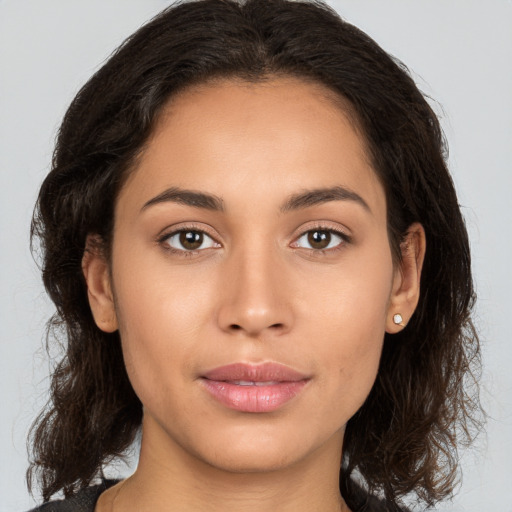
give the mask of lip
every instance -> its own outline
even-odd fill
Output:
[[[229,408],[244,412],[260,413],[273,411],[283,406],[300,393],[311,378],[287,366],[276,363],[267,363],[256,365],[242,363],[236,363],[216,368],[202,375],[201,379],[204,389],[219,402]]]

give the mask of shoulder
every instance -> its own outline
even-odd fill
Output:
[[[94,512],[94,508],[99,497],[102,492],[116,483],[117,483],[117,480],[103,480],[100,484],[84,488],[79,491],[71,498],[47,502],[33,509],[28,512]]]

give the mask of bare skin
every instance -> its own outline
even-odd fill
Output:
[[[120,193],[116,206],[111,269],[101,254],[93,249],[85,253],[83,264],[91,307],[98,327],[108,333],[119,329],[128,376],[144,407],[143,432],[139,465],[133,476],[102,494],[95,511],[143,511],[330,512],[349,511],[339,492],[339,469],[346,423],[362,405],[375,380],[385,332],[394,333],[405,327],[393,323],[393,315],[400,312],[406,325],[417,304],[426,237],[420,224],[411,225],[400,265],[393,262],[386,227],[385,192],[367,158],[363,140],[347,116],[319,85],[282,77],[261,85],[224,81],[186,91],[168,104],[137,166]],[[237,362],[256,364],[275,361],[308,376],[307,385],[289,401],[272,412],[246,412],[226,407],[205,390],[203,374],[213,368]],[[215,196],[223,210],[185,204],[171,199],[178,188]],[[315,201],[289,201],[306,191],[328,190],[332,193],[314,196]],[[184,233],[199,243],[187,246]]]

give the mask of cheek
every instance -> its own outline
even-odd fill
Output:
[[[348,262],[334,282],[325,279],[323,289],[329,291],[311,302],[315,308],[308,313],[316,318],[315,329],[316,348],[314,357],[318,358],[318,364],[328,368],[324,373],[326,384],[334,394],[341,393],[348,406],[355,412],[364,401],[374,383],[378,370],[385,332],[388,304],[392,286],[393,268],[390,254],[381,249],[382,258],[375,257],[376,252],[359,253],[357,258]]]
[[[205,266],[200,272],[194,265],[174,267],[159,254],[155,257],[147,251],[138,251],[132,247],[123,249],[120,243],[117,248],[117,255],[124,254],[116,260],[114,251],[113,277],[115,301],[124,358],[129,378],[136,393],[145,406],[151,407],[161,400],[172,400],[172,396],[165,392],[165,386],[180,390],[196,369],[198,354],[208,359],[208,354],[215,350],[215,343],[204,343],[206,331],[210,332],[214,317],[213,310],[218,292],[217,275]]]
[[[319,423],[318,428],[327,428],[334,431],[345,425],[360,408],[368,396],[374,384],[378,371],[384,335],[382,330],[364,328],[364,323],[358,324],[349,328],[340,329],[337,336],[332,336],[329,342],[322,345],[315,355],[317,366],[323,368],[318,374],[318,384],[321,396],[326,399],[316,402],[318,422],[327,423],[324,427]]]
[[[327,272],[309,280],[309,287],[311,291],[308,302],[309,314],[317,316],[316,324],[320,329],[324,328],[338,334],[340,338],[348,340],[356,347],[364,346],[369,341],[382,338],[385,330],[388,306],[392,289],[393,277],[393,267],[390,252],[383,250],[381,245],[381,251],[370,248],[364,251],[355,251],[333,272]]]
[[[159,368],[171,369],[173,364],[180,359],[180,347],[184,344],[173,343],[182,328],[181,318],[186,309],[173,285],[153,266],[133,258],[118,258],[113,267],[114,294],[119,330],[127,372],[134,388],[142,402],[145,403],[144,389],[159,390],[161,381]],[[174,375],[171,370],[168,375]]]
[[[319,343],[314,357],[318,358],[318,365],[323,367],[324,371],[322,375],[325,380],[325,384],[333,394],[342,397],[345,405],[353,414],[362,404],[374,383],[378,370],[384,337],[383,313],[380,307],[371,315],[367,309],[364,314],[355,315],[360,311],[357,307],[342,316],[346,321],[342,321],[338,312],[338,325],[332,325],[328,332],[324,332],[323,343]],[[352,305],[356,306],[357,302],[355,300]]]

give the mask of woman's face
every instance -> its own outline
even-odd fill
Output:
[[[282,77],[257,86],[231,80],[189,90],[172,100],[165,110],[137,166],[122,189],[116,205],[110,284],[115,310],[105,330],[119,329],[129,378],[144,407],[144,436],[186,457],[232,471],[266,471],[285,467],[328,450],[339,458],[346,423],[362,405],[376,378],[385,330],[390,328],[401,273],[394,268],[387,234],[385,193],[365,154],[363,140],[345,114],[328,99],[322,86]],[[90,300],[97,319],[104,313]]]

